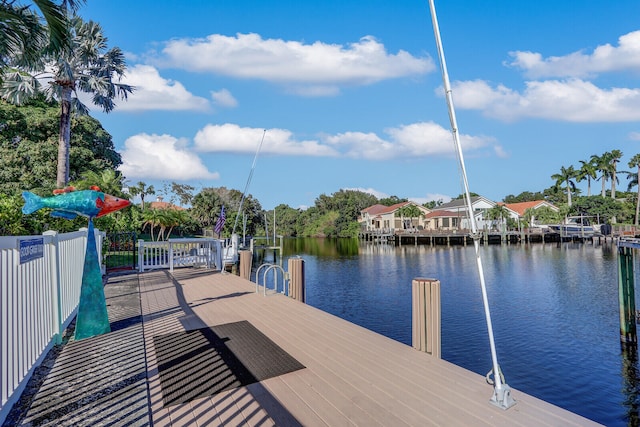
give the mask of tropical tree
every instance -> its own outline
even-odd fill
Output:
[[[610,164],[609,159],[609,153],[607,152],[600,156],[592,155],[590,160],[594,165],[597,171],[600,172],[600,177],[596,179],[601,181],[601,196],[606,198],[606,182],[609,175]]]
[[[630,180],[627,191],[630,191],[634,186],[637,187],[636,205],[635,214],[635,226],[639,225],[640,209],[640,187],[639,183],[640,169],[640,154],[635,154],[631,159],[627,165],[631,168],[636,168],[637,171],[634,173],[628,173],[627,178]]]
[[[576,179],[579,182],[587,179],[587,196],[591,196],[591,180],[597,178],[597,169],[592,157],[590,161],[579,160],[582,165],[579,170],[578,168]]]
[[[120,198],[129,198],[123,191],[124,181],[124,176],[118,171],[110,169],[105,169],[99,173],[92,171],[88,171],[84,173],[81,180],[74,182],[74,186],[78,188],[89,188],[94,185],[99,187],[102,192],[107,193]]]
[[[579,197],[574,204],[566,214],[569,215],[583,215],[597,218],[601,224],[608,222],[614,223],[618,221],[624,222],[631,219],[633,212],[631,209],[625,209],[625,204],[609,197],[593,196],[589,197]]]
[[[49,99],[56,99],[60,105],[60,118],[56,186],[62,188],[69,182],[69,159],[71,118],[73,114],[88,114],[89,108],[78,99],[79,91],[92,95],[92,103],[108,113],[115,108],[114,99],[118,97],[125,100],[134,87],[118,82],[124,75],[126,67],[124,56],[121,50],[116,47],[107,50],[107,40],[99,24],[92,21],[84,23],[80,17],[73,17],[69,22],[68,30],[71,37],[68,45],[54,54],[45,54],[42,63],[25,65],[15,60],[10,65],[12,70],[5,73],[5,78],[0,91],[2,98],[19,106],[43,92]]]
[[[611,198],[615,199],[616,193],[616,184],[618,180],[616,175],[617,171],[617,164],[620,160],[623,154],[620,150],[614,149],[609,154],[609,159],[611,178]]]
[[[141,208],[144,212],[145,204],[145,196],[155,194],[155,190],[153,185],[147,186],[147,184],[141,181],[134,186],[130,186],[128,189],[129,193],[132,197],[140,196],[141,200]]]
[[[31,101],[27,105],[19,107],[0,100],[0,123],[2,123],[0,133],[0,187],[4,193],[19,193],[24,190],[33,191],[41,195],[50,194],[55,187],[56,167],[56,158],[59,128],[59,118],[58,107],[46,102],[43,98]],[[70,158],[70,181],[80,180],[89,170],[99,174],[106,169],[116,170],[122,162],[120,155],[115,149],[111,135],[92,116],[82,116],[72,119],[72,128]]]
[[[413,218],[418,218],[422,215],[422,211],[415,205],[410,203],[398,209],[402,219],[403,225],[405,217],[409,218],[409,223],[413,225]]]
[[[567,203],[570,208],[572,204],[571,194],[573,189],[575,192],[576,186],[573,180],[577,175],[576,171],[572,165],[567,168],[566,169],[563,165],[559,174],[555,174],[550,177],[556,181],[556,186],[560,187],[562,184],[566,184],[567,199]]]
[[[171,182],[171,190],[179,199],[181,206],[190,204],[193,198],[193,192],[195,187],[185,184],[179,184],[175,182]]]
[[[143,226],[142,224],[143,231],[149,225],[151,239],[152,241],[156,240],[154,236],[154,231],[155,227],[159,226],[161,221],[161,214],[160,209],[149,209],[143,212]]]
[[[203,188],[200,193],[195,195],[192,202],[191,214],[194,219],[204,228],[211,226],[211,227],[215,224],[215,220],[220,213],[223,201],[214,188]]]
[[[497,204],[491,208],[487,210],[486,214],[488,219],[499,222],[502,226],[504,224],[506,219],[510,217],[508,210],[503,204]]]
[[[26,6],[19,1],[11,0],[0,0],[0,51],[0,84],[3,79],[4,72],[13,64],[20,64],[24,66],[31,66],[38,63],[44,52],[54,53],[64,49],[69,45],[70,38],[66,16],[67,7],[75,12],[82,0],[67,0],[57,4],[50,0],[33,0]]]
[[[187,211],[178,209],[167,209],[168,213],[166,217],[167,220],[165,225],[169,227],[167,234],[166,239],[169,239],[171,234],[175,227],[178,227],[190,221],[190,217]]]

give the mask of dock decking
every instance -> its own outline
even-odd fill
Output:
[[[61,410],[57,421],[40,413],[40,420],[52,420],[52,425],[124,425],[125,416],[133,417],[136,425],[171,426],[215,426],[220,425],[277,426],[424,426],[428,425],[463,426],[574,426],[597,425],[591,421],[516,390],[511,391],[518,404],[505,411],[489,404],[492,389],[481,376],[279,294],[267,296],[255,292],[255,284],[234,275],[192,268],[173,271],[154,271],[127,277],[133,287],[128,294],[136,295],[138,282],[144,337],[135,342],[114,341],[113,356],[145,348],[148,391],[149,420],[140,414],[139,374],[135,369],[127,374],[132,382],[130,391],[136,393],[135,404],[127,403],[127,388],[113,391],[114,404],[124,407],[121,414],[111,409],[109,420],[75,418],[74,424],[66,423]],[[276,377],[184,403],[165,406],[154,340],[156,336],[198,329],[246,320],[305,367]],[[140,326],[130,314],[123,330],[66,345],[81,352],[86,344],[105,342],[125,330]],[[69,372],[73,370],[74,357],[67,355],[58,359],[51,373]],[[74,398],[73,412],[88,414],[96,412],[90,399]],[[89,380],[96,368],[85,367],[88,382],[102,390],[107,386]],[[116,299],[108,299],[110,314],[119,310]],[[74,394],[68,385],[56,395]],[[94,362],[123,364],[127,361],[107,362],[97,356]],[[56,385],[47,380],[42,388],[49,390]],[[124,378],[111,378],[112,383],[121,384]],[[37,395],[30,407],[39,407]],[[78,353],[75,364],[84,354]]]

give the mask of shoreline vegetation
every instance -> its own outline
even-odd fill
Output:
[[[221,237],[229,237],[233,231],[250,235],[267,235],[273,233],[273,221],[275,209],[275,227],[279,235],[298,237],[357,237],[361,229],[358,219],[362,210],[375,204],[389,206],[410,200],[395,195],[382,198],[361,191],[341,189],[330,195],[322,194],[317,197],[313,206],[303,209],[281,204],[270,210],[264,210],[257,198],[250,194],[246,195],[241,216],[236,220],[242,194],[239,190],[222,187],[205,187],[196,192],[194,187],[183,183],[165,182],[160,189],[142,182],[131,183],[117,170],[123,161],[115,148],[111,137],[97,121],[89,116],[78,116],[71,120],[70,184],[81,190],[95,184],[110,194],[141,201],[127,210],[96,219],[96,227],[109,232],[132,232],[152,234],[154,239],[204,234],[203,230],[212,230],[224,205],[227,213]],[[56,144],[59,113],[56,104],[42,99],[37,99],[24,106],[16,106],[0,100],[0,121],[5,124],[0,135],[0,235],[19,235],[40,234],[48,229],[71,231],[86,226],[86,220],[64,221],[50,217],[46,211],[27,216],[22,214],[22,190],[29,190],[44,196],[56,189]],[[507,195],[499,202],[514,203],[536,200],[546,200],[561,209],[557,215],[546,211],[543,223],[558,223],[567,215],[582,215],[598,217],[602,223],[637,224],[639,203],[638,191],[638,169],[640,165],[640,154],[634,156],[628,165],[634,172],[621,171],[617,168],[623,153],[619,149],[593,156],[588,160],[580,160],[581,168],[562,166],[560,172],[550,177],[553,185],[541,191],[525,191],[517,195]],[[430,209],[443,204],[444,200],[433,200],[422,205]],[[627,178],[627,191],[619,191],[621,175]],[[592,195],[592,185],[599,181],[599,195]],[[576,185],[581,182],[587,183],[586,196]],[[507,221],[506,230],[516,230],[516,224]],[[501,214],[497,210],[488,214],[497,218]],[[237,230],[232,230],[237,221]]]

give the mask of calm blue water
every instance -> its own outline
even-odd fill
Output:
[[[509,386],[535,396],[609,426],[637,425],[640,387],[636,352],[624,353],[620,346],[617,280],[617,255],[615,246],[572,243],[561,244],[498,245],[481,248],[499,362]],[[441,282],[442,336],[442,358],[485,376],[492,367],[474,248],[468,247],[390,246],[324,239],[295,239],[286,242],[285,255],[300,255],[305,261],[306,295],[309,304],[411,346],[411,281],[417,277],[438,278]],[[487,385],[487,400],[492,393]]]

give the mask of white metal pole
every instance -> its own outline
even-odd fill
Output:
[[[232,231],[232,235],[235,232],[238,222],[239,215],[242,211],[243,203],[245,199],[249,186],[251,182],[254,170],[256,166],[259,153],[263,144],[266,133],[266,128],[263,133],[262,137],[255,154],[250,172],[243,192],[237,214],[235,219],[234,224]]]
[[[462,176],[466,205],[470,220],[471,232],[474,242],[477,266],[479,275],[490,345],[492,359],[494,382],[494,396],[490,401],[505,410],[516,403],[510,396],[509,387],[503,383],[496,353],[494,337],[483,269],[482,261],[479,250],[480,238],[472,205],[463,154],[461,148],[451,89],[435,8],[434,0],[429,0],[429,3],[441,70],[454,144]]]

